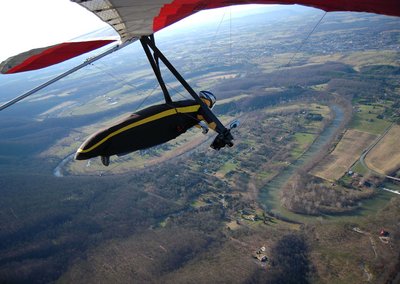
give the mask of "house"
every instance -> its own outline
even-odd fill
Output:
[[[267,262],[268,261],[268,257],[267,256],[263,254],[259,254],[258,256],[257,254],[257,259],[261,262]]]
[[[256,217],[256,216],[252,214],[250,215],[242,215],[242,218],[249,221],[255,221]]]
[[[389,232],[385,230],[382,228],[380,231],[379,235],[382,237],[388,237],[389,236]]]
[[[265,246],[263,246],[253,255],[254,257],[255,258],[259,260],[259,261],[264,263],[268,261],[268,258],[265,252],[266,252],[266,250]]]
[[[323,120],[323,116],[321,114],[315,113],[309,113],[306,115],[306,119],[316,121],[321,121]]]

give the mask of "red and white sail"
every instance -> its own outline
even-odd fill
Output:
[[[172,24],[197,12],[203,10],[243,4],[296,4],[318,8],[327,11],[344,11],[367,12],[395,16],[400,16],[400,0],[299,0],[295,1],[287,0],[276,1],[272,0],[70,0],[84,7],[93,13],[116,30],[124,42],[143,36],[150,35]],[[0,73],[14,73],[43,68],[66,60],[108,44],[113,41],[105,40],[95,40],[97,41],[69,42],[28,51],[10,58],[0,64]]]
[[[396,16],[400,16],[400,2],[397,0],[297,0],[282,0],[278,1],[270,0],[88,0],[71,0],[86,8],[90,11],[94,13],[105,22],[110,24],[120,35],[122,40],[145,35],[149,35],[197,12],[203,10],[243,4],[296,4],[318,8],[329,12],[334,11],[343,11],[366,12]]]

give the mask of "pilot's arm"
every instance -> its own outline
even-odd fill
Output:
[[[201,128],[203,134],[207,134],[209,129],[210,128],[215,131],[216,131],[216,123],[213,121],[208,122],[203,115],[199,114],[198,113],[197,118],[199,122],[199,123],[195,125],[197,128]]]
[[[216,117],[212,115],[205,111],[200,107],[199,112],[198,110],[197,119],[204,122],[199,124],[203,129],[203,133],[207,133],[209,129],[205,126],[207,126],[212,129],[218,133],[210,147],[216,150],[218,150],[226,146],[233,147],[233,141],[232,143],[233,138],[230,132],[230,129],[228,129],[223,126],[219,128],[215,121]],[[215,96],[211,93],[207,91],[201,91],[200,96],[201,100],[210,108],[212,108],[216,101]]]

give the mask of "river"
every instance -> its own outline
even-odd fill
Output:
[[[67,162],[68,162],[73,159],[75,153],[72,153],[64,158],[57,166],[53,171],[53,175],[57,177],[63,177],[63,168]]]
[[[265,186],[260,190],[259,197],[260,202],[265,206],[267,210],[298,222],[316,221],[316,217],[312,216],[294,213],[281,206],[279,195],[280,190],[294,173],[302,166],[306,165],[325,145],[331,141],[344,119],[344,111],[340,106],[334,105],[331,109],[334,114],[334,118],[330,124],[324,129],[309,148],[303,155],[275,177]],[[355,210],[348,214],[320,216],[325,219],[348,218],[353,218],[362,215],[366,215],[375,212],[389,200],[391,196],[389,193],[383,191],[379,191],[376,197],[363,201],[360,209]]]

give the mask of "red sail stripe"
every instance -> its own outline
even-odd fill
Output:
[[[366,12],[396,16],[400,16],[400,4],[398,0],[316,0],[300,0],[296,1],[284,0],[277,1],[271,0],[256,0],[252,1],[248,0],[173,0],[170,4],[166,4],[161,8],[158,16],[153,19],[153,28],[154,32],[158,31],[198,11],[206,9],[218,8],[232,5],[247,4],[296,4],[314,7],[330,12],[331,11],[343,11]]]
[[[68,42],[59,44],[46,49],[35,55],[31,56],[18,65],[14,66],[5,73],[8,74],[27,71],[34,70],[50,66],[64,61],[101,47],[115,41],[116,40],[94,40],[96,41],[74,42]]]

